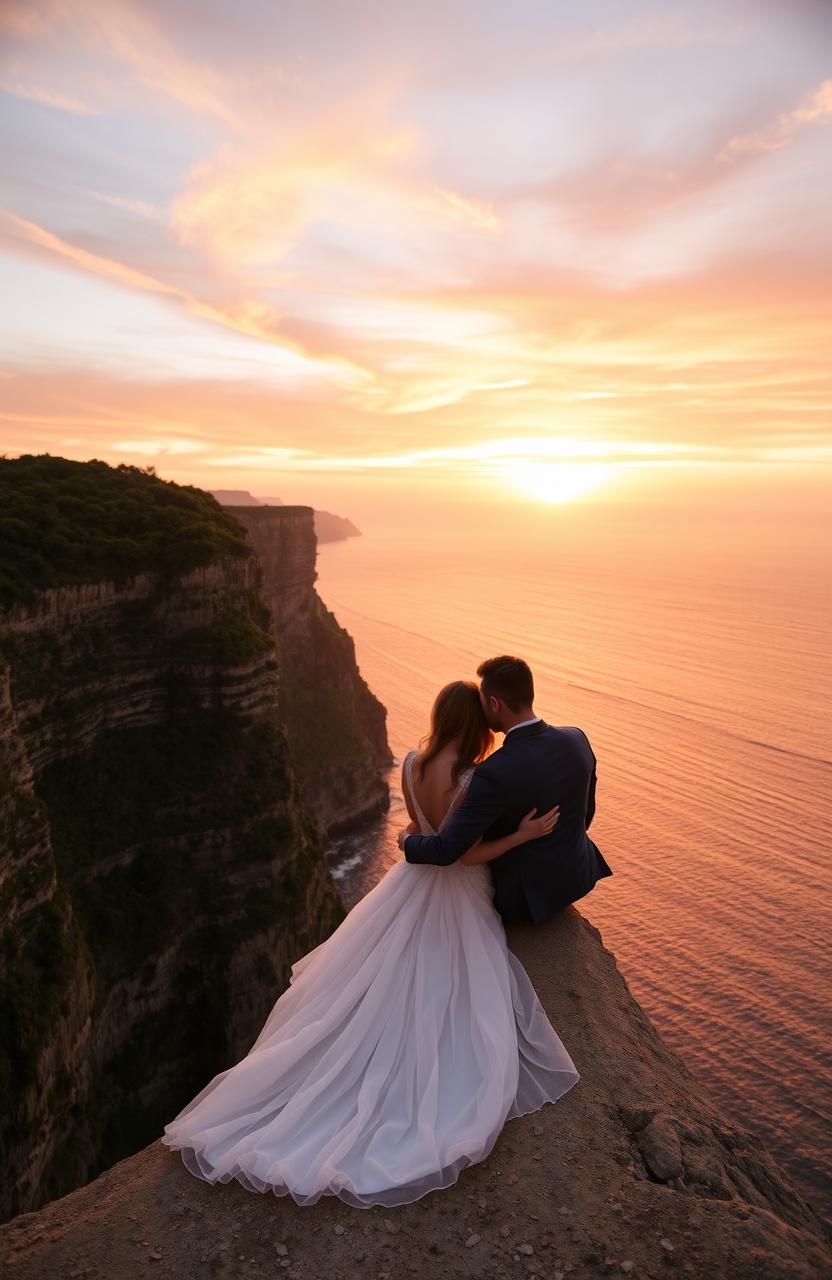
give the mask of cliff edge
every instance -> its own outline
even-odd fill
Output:
[[[832,1252],[817,1217],[754,1135],[728,1120],[637,1005],[599,933],[573,906],[540,926],[510,925],[508,943],[525,965],[549,1016],[582,1074],[578,1084],[556,1103],[507,1124],[487,1160],[463,1170],[456,1185],[399,1208],[352,1209],[331,1196],[303,1209],[288,1197],[258,1196],[233,1184],[210,1186],[189,1176],[178,1155],[156,1142],[86,1187],[0,1228],[0,1255],[8,1275],[27,1280],[67,1277],[264,1277],[284,1274],[291,1280],[446,1276],[499,1279],[526,1275],[568,1280],[605,1275],[664,1277],[675,1273],[707,1280],[791,1280],[832,1275]]]

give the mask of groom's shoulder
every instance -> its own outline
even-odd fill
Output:
[[[585,730],[578,726],[557,726],[558,733],[578,747],[582,750],[588,749],[594,759],[594,753],[588,736]]]
[[[537,741],[545,744],[551,748],[561,749],[578,748],[583,752],[588,748],[593,755],[588,735],[583,729],[575,725],[555,725],[546,723],[543,727],[542,732],[535,737]]]

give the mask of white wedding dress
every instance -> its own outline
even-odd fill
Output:
[[[292,965],[290,985],[277,1000],[248,1056],[214,1078],[166,1127],[161,1142],[179,1151],[189,1172],[211,1183],[236,1180],[249,1190],[290,1196],[304,1207],[331,1193],[354,1207],[399,1206],[455,1182],[463,1168],[487,1157],[506,1121],[560,1099],[579,1079],[579,1073],[548,1019],[522,964],[507,947],[503,923],[493,904],[493,884],[487,864],[438,866],[411,864],[402,858],[353,908],[330,937]],[[422,834],[434,835],[412,792],[413,751],[406,757],[405,774]],[[463,774],[442,825],[471,777]]]

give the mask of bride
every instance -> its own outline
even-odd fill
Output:
[[[551,830],[558,817],[556,809],[541,817],[526,815],[515,833],[495,841],[478,841],[457,863],[444,867],[398,861],[349,913],[331,936],[292,965],[290,985],[276,1002],[250,1052],[234,1066],[216,1076],[164,1129],[163,1144],[179,1150],[189,1172],[210,1183],[236,1180],[249,1190],[292,1196],[298,1205],[313,1205],[323,1194],[335,1195],[354,1207],[397,1206],[456,1182],[462,1169],[488,1156],[506,1120],[532,1112],[564,1095],[580,1078],[573,1061],[551,1025],[522,964],[508,948],[487,862]],[[442,689],[433,705],[429,737],[403,761],[402,787],[414,832],[435,835],[460,803],[475,766],[494,746],[475,684],[456,680]]]

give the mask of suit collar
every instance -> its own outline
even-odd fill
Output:
[[[503,747],[507,746],[517,739],[524,739],[537,736],[548,727],[547,723],[542,719],[530,725],[520,726],[505,734],[504,738]]]

